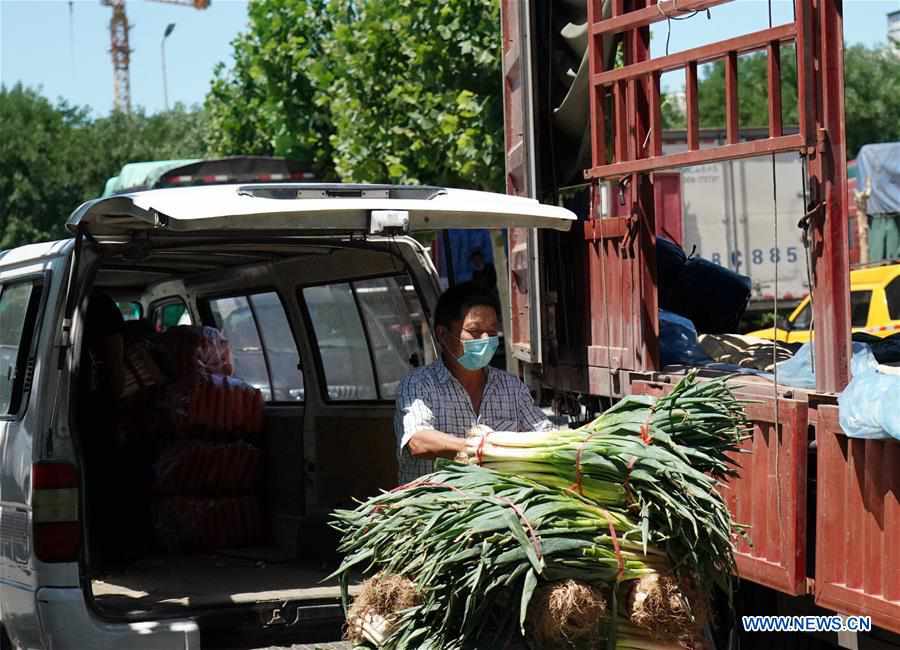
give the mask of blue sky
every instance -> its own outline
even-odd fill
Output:
[[[712,22],[707,21],[705,13],[686,21],[671,21],[670,53],[698,46],[713,39],[723,39],[768,27],[768,2],[764,0],[737,0],[731,3],[711,8]],[[869,45],[886,42],[887,22],[886,14],[900,9],[900,0],[844,0],[844,11],[845,43],[850,44],[863,43]],[[778,25],[793,20],[793,2],[788,0],[772,0],[773,24]],[[652,43],[653,55],[664,54],[667,25],[663,22],[653,26],[654,35]],[[711,27],[716,33],[709,34]]]
[[[108,25],[112,9],[102,6],[99,0],[75,0],[71,4],[66,0],[0,0],[0,82],[10,85],[20,81],[28,85],[42,87],[44,94],[54,99],[60,96],[75,104],[91,106],[97,114],[107,114],[112,106],[112,73]],[[147,0],[128,0],[127,10],[132,29],[131,93],[133,105],[142,106],[152,113],[163,108],[160,39],[167,23],[176,22],[176,29],[167,42],[169,104],[179,101],[189,105],[201,103],[208,89],[215,64],[230,61],[232,39],[247,26],[245,0],[214,0],[206,11]],[[687,21],[672,21],[670,53],[767,26],[769,4],[764,0],[738,0],[733,3],[712,9],[714,20],[710,25],[702,15]],[[900,9],[900,0],[844,0],[846,42],[873,44],[886,41],[886,13]],[[791,20],[793,3],[786,0],[772,0],[775,24]],[[665,50],[666,24],[654,26],[653,50],[656,56]],[[667,87],[680,85],[678,79],[663,80]]]
[[[113,103],[113,80],[109,44],[109,23],[112,11],[97,0],[73,0],[71,15],[69,0],[0,0],[0,80],[8,86],[19,81],[31,86],[41,86],[45,95],[53,99],[62,97],[74,104],[91,106],[99,115],[109,113]],[[231,40],[247,26],[247,3],[243,0],[214,0],[206,10],[145,0],[128,0],[126,6],[129,21],[133,26],[130,33],[132,104],[154,112],[164,108],[160,42],[167,23],[174,22],[177,26],[166,42],[167,71],[169,103],[181,102],[189,105],[202,102],[209,87],[213,69],[217,62],[231,60]]]

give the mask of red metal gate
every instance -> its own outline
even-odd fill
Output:
[[[838,420],[838,408],[834,406],[819,406],[816,430],[818,454],[817,483],[817,545],[815,591],[816,602],[821,606],[848,614],[871,615],[874,624],[900,633],[900,480],[900,443],[895,441],[849,439],[842,433]]]
[[[731,481],[723,492],[736,523],[747,526],[747,537],[739,542],[737,550],[737,563],[740,576],[789,594],[796,595],[806,594],[807,518],[806,514],[808,411],[806,402],[780,398],[776,406],[775,402],[751,404],[745,410],[754,427],[753,437],[744,442],[745,453],[735,458],[740,467],[739,477]]]
[[[744,531],[737,544],[736,561],[740,577],[791,595],[806,594],[807,517],[806,512],[807,478],[808,409],[806,401],[783,398],[777,402],[760,403],[758,394],[748,395],[738,392],[739,396],[751,402],[745,410],[753,426],[753,435],[743,443],[742,453],[731,456],[738,466],[739,475],[729,481],[721,490],[734,520]],[[631,393],[662,396],[671,390],[672,385],[641,381],[631,384]]]
[[[657,236],[663,236],[683,247],[684,239],[684,224],[682,182],[681,174],[676,172],[661,172],[654,175],[654,201],[655,209],[658,214],[656,229]]]
[[[584,177],[594,181],[613,182],[626,206],[625,216],[600,216],[601,184],[596,185],[594,220],[601,223],[585,223],[585,236],[594,246],[590,280],[592,297],[602,298],[602,302],[592,302],[593,338],[588,360],[598,378],[620,369],[648,370],[658,367],[657,341],[658,333],[654,241],[655,229],[652,171],[794,150],[806,157],[810,192],[809,216],[816,297],[814,304],[817,334],[830,344],[816,348],[818,390],[837,391],[847,384],[849,363],[849,285],[846,223],[846,174],[843,115],[843,64],[841,0],[794,0],[795,21],[674,54],[652,58],[649,49],[649,26],[654,23],[723,4],[724,0],[612,0],[612,17],[602,18],[601,0],[589,0],[590,96],[593,164]],[[768,138],[746,142],[740,140],[738,77],[738,57],[743,53],[765,51],[768,57]],[[698,67],[705,63],[722,60],[725,67],[726,144],[700,149],[699,137]],[[683,69],[686,81],[687,152],[662,153],[661,74]],[[797,56],[799,133],[785,135],[782,122],[782,82],[781,47],[793,43]],[[622,37],[625,64],[618,68],[603,59],[603,38]],[[591,382],[591,390],[608,394],[612,382]]]
[[[808,578],[815,578],[816,603],[845,613],[873,615],[874,624],[900,632],[900,552],[891,535],[900,532],[900,444],[848,440],[839,431],[835,406],[809,407],[831,400],[849,381],[850,334],[846,171],[844,142],[842,0],[794,0],[794,21],[667,56],[650,57],[650,25],[692,11],[703,11],[729,0],[588,0],[589,94],[592,162],[583,175],[591,185],[591,205],[581,225],[587,253],[586,377],[589,394],[603,396],[667,390],[666,385],[642,381],[659,369],[656,259],[655,172],[704,163],[793,151],[803,157],[806,171],[808,233],[813,276],[816,388],[829,396],[788,396],[784,390],[741,388],[757,402],[747,408],[755,431],[739,461],[742,473],[724,493],[736,521],[749,525],[751,543],[738,546],[738,568],[743,577],[792,595],[806,593]],[[534,152],[519,144],[532,127],[522,72],[527,66],[522,8],[536,6],[535,0],[503,0],[508,191],[527,194]],[[768,138],[747,142],[740,139],[738,59],[745,53],[763,51],[768,57]],[[702,64],[723,60],[725,75],[725,144],[700,149],[698,77]],[[686,152],[662,153],[661,76],[668,71],[683,71],[686,82]],[[811,528],[807,524],[808,424],[815,425],[818,444],[815,576],[807,576],[806,557]],[[786,134],[782,122],[782,46],[792,44],[796,53],[799,130]],[[526,274],[519,286],[531,293],[518,295],[524,344],[533,350],[540,276]],[[621,39],[624,64],[615,67],[603,47],[612,36]],[[520,238],[525,261],[539,260],[539,251]],[[610,2],[611,15],[600,12],[604,1]],[[555,376],[545,359],[544,376]]]

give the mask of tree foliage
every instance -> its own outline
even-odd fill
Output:
[[[248,4],[249,29],[233,41],[233,65],[230,69],[221,64],[216,68],[211,90],[205,101],[210,124],[208,142],[211,153],[223,155],[278,155],[306,162],[319,178],[328,179],[335,177],[331,139],[334,134],[329,106],[320,99],[318,80],[322,75],[321,69],[329,66],[324,50],[333,32],[327,0],[265,0]]]
[[[900,141],[900,58],[889,48],[867,48],[857,44],[845,50],[845,107],[847,139],[847,156],[854,159],[862,145],[869,143]]]
[[[369,0],[358,9],[336,2],[334,37],[328,48],[331,65],[319,67],[320,105],[330,107],[335,127],[335,166],[341,178],[358,181],[420,182],[497,189],[503,188],[502,113],[499,61],[500,44],[498,3],[492,0]]]
[[[58,213],[61,206],[75,207],[84,197],[76,179],[81,173],[79,161],[76,155],[78,147],[73,145],[71,134],[87,122],[85,111],[63,105],[55,106],[36,92],[17,85],[11,89],[0,88],[0,249],[50,236],[57,236],[63,233],[65,215]]]
[[[86,108],[73,107],[63,102],[53,104],[36,90],[17,85],[10,88],[0,87],[0,250],[25,243],[64,236],[66,218],[81,202],[99,195],[107,178],[116,174],[123,164],[135,161],[202,156],[204,152],[205,118],[201,112],[187,110],[180,106],[170,112],[148,116],[140,112],[129,115],[117,113],[94,120]]]
[[[760,52],[738,57],[738,99],[740,124],[742,128],[768,127],[768,58],[766,53]],[[725,127],[725,65],[722,59],[705,67],[698,94],[701,127]],[[794,47],[783,47],[781,59],[782,75],[781,91],[782,95],[782,122],[785,126],[798,124],[797,101],[797,71]]]
[[[844,58],[845,78],[845,108],[847,155],[851,158],[855,157],[860,147],[866,143],[895,141],[900,140],[900,74],[900,59],[889,48],[855,45],[846,49]],[[741,128],[768,127],[768,100],[767,55],[763,52],[740,57],[738,63],[738,85]],[[720,60],[705,67],[698,85],[700,125],[706,128],[725,127],[725,63]],[[797,68],[794,47],[782,48],[782,119],[785,126],[798,125],[797,96]],[[664,123],[671,128],[684,128],[684,114],[670,101],[663,108]]]
[[[82,201],[99,195],[106,179],[128,162],[214,155],[279,155],[307,162],[318,178],[350,181],[432,183],[502,191],[504,170],[499,8],[495,0],[259,0],[249,4],[249,28],[233,42],[233,64],[216,68],[205,110],[178,108],[156,115],[118,113],[95,119],[87,109],[49,101],[34,89],[0,86],[0,248],[63,235],[66,215]],[[858,46],[845,50],[847,153],[852,158],[864,143],[900,140],[900,59],[889,49]],[[741,127],[767,126],[767,59],[761,52],[739,58],[739,101]],[[720,62],[703,67],[698,92],[701,127],[724,127],[724,64]],[[784,124],[797,123],[796,64],[793,48],[785,46],[782,55]],[[671,96],[661,107],[666,128],[684,128],[684,114]]]
[[[346,181],[439,183],[480,188],[502,189],[502,116],[499,65],[499,8],[493,0],[370,0],[364,3],[315,0],[259,0],[250,7],[250,31],[235,40],[233,68],[219,68],[206,105],[211,119],[210,145],[215,152],[274,154],[307,160],[320,177],[336,176]]]

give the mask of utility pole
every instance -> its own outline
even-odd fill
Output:
[[[175,29],[175,23],[169,23],[164,32],[161,42],[162,74],[163,78],[164,100],[165,111],[169,110],[167,87],[167,74],[166,67],[165,44],[167,39]]]

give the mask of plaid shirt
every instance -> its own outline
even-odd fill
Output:
[[[434,430],[464,438],[466,433],[477,425],[484,425],[495,431],[530,431],[549,430],[554,428],[542,411],[536,406],[526,385],[511,374],[489,366],[480,412],[475,414],[470,398],[461,384],[448,370],[442,360],[438,360],[430,365],[417,369],[406,376],[400,384],[394,425],[399,447],[399,483],[406,483],[432,471],[433,461],[413,458],[406,445],[414,434],[423,430]]]

